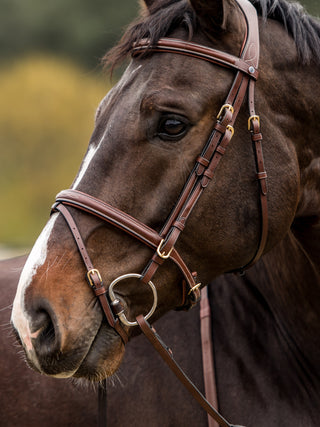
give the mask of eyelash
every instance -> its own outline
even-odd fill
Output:
[[[162,116],[158,124],[157,135],[161,139],[167,141],[177,141],[183,138],[190,128],[190,124],[188,120],[184,117],[172,114],[167,114]]]

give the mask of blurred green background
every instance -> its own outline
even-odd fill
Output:
[[[85,152],[93,127],[94,112],[99,102],[110,88],[110,79],[100,70],[99,59],[120,38],[124,28],[138,13],[138,0],[57,0],[53,1],[37,0],[0,0],[0,197],[0,258],[9,253],[3,250],[11,247],[18,251],[28,251],[47,220],[50,207],[57,192],[70,186]],[[303,0],[303,4],[311,14],[320,15],[320,0]]]
[[[125,27],[138,15],[138,1],[132,0],[121,1],[113,0],[0,0],[0,198],[0,258],[29,250],[48,218],[50,208],[57,192],[70,186],[85,152],[93,128],[95,111],[99,103],[111,86],[110,78],[101,69],[99,61],[105,52],[112,47],[121,36]]]

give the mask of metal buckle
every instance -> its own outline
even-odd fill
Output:
[[[100,273],[98,269],[93,268],[87,272],[87,278],[90,285],[93,289],[95,286],[95,285],[92,279],[92,276],[95,274],[97,274],[98,278],[100,281],[101,284],[102,282],[102,278]]]
[[[119,282],[128,278],[136,278],[140,279],[143,277],[141,274],[131,273],[120,276],[114,280],[113,281],[110,285],[108,289],[109,295],[110,300],[113,302],[117,300],[113,290],[114,286]],[[149,281],[147,284],[149,285],[153,293],[154,299],[154,301],[151,310],[143,317],[147,320],[151,317],[155,310],[157,306],[157,291],[153,282]],[[122,323],[127,326],[131,327],[132,326],[136,326],[138,325],[137,321],[133,321],[133,322],[128,320],[125,315],[123,311],[117,314],[117,315]]]
[[[173,248],[173,246],[170,250],[166,255],[165,251],[161,252],[161,248],[165,240],[166,239],[162,239],[158,247],[157,248],[157,253],[161,258],[166,260],[167,259],[169,258],[172,252]]]
[[[258,122],[259,128],[260,126],[260,117],[257,115],[253,115],[249,117],[248,122],[248,129],[250,132],[251,128],[251,123],[253,120],[257,120]]]
[[[228,104],[224,104],[221,108],[217,116],[218,121],[221,118],[222,114],[226,108],[227,109],[233,114],[234,113],[234,109],[232,105]]]
[[[232,138],[234,134],[234,130],[233,126],[229,125],[227,125],[226,129],[230,131],[232,135],[231,134],[231,138]]]
[[[194,286],[189,290],[188,294],[189,296],[191,292],[193,292],[200,287],[202,283],[199,282],[199,283]]]

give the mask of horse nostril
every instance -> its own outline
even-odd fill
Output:
[[[37,316],[32,328],[34,332],[31,333],[31,337],[33,345],[35,349],[38,354],[47,354],[52,352],[56,350],[58,344],[57,341],[57,336],[52,318],[46,310],[42,310],[37,312]]]

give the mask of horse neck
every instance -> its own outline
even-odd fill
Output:
[[[254,276],[254,281],[265,296],[279,324],[299,353],[315,368],[320,361],[319,338],[320,316],[317,306],[320,300],[320,139],[320,105],[318,101],[320,94],[319,78],[320,72],[320,64],[316,60],[306,64],[298,61],[295,48],[289,36],[283,34],[283,43],[277,48],[276,40],[284,30],[273,28],[272,38],[275,48],[271,57],[264,52],[269,63],[261,64],[261,70],[270,67],[266,74],[274,77],[261,84],[267,105],[267,118],[278,130],[279,143],[285,144],[288,150],[295,150],[300,181],[296,213],[291,229],[280,243],[264,256],[254,269],[248,274]],[[262,49],[269,49],[268,43]],[[263,40],[266,34],[262,34]]]
[[[297,91],[296,101],[294,103],[299,105],[298,110],[293,115],[295,124],[292,128],[290,137],[295,145],[300,169],[300,197],[296,215],[299,225],[302,226],[303,219],[310,218],[305,223],[303,228],[306,234],[308,228],[311,233],[309,237],[314,238],[312,234],[316,233],[316,228],[320,221],[320,123],[319,119],[320,115],[320,106],[317,101],[320,96],[319,78],[320,72],[320,66],[315,64],[310,65],[312,66],[300,67],[299,72],[296,76],[297,81],[295,90]],[[319,267],[319,251],[317,261]]]
[[[269,121],[278,132],[277,137],[280,144],[285,144],[288,150],[295,150],[300,172],[300,196],[297,213],[297,218],[315,217],[320,218],[320,143],[319,139],[320,131],[320,105],[318,101],[320,97],[320,87],[319,83],[320,67],[319,59],[310,60],[308,64],[299,59],[293,39],[280,26],[276,26],[273,21],[269,21],[267,25],[261,24],[261,74],[257,84],[257,106],[259,111],[259,102],[264,103],[265,113],[262,123]],[[262,132],[266,138],[270,132],[265,125]]]
[[[289,345],[304,373],[309,379],[319,375],[318,369],[320,360],[320,339],[319,335],[320,317],[318,306],[320,299],[320,274],[318,268],[291,230],[282,241],[259,261],[256,266],[247,272],[248,278],[260,291],[269,305],[280,333]]]

